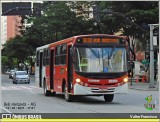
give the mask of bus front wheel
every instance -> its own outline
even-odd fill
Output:
[[[64,95],[65,99],[67,102],[71,102],[73,100],[73,96],[68,93],[68,90],[66,85],[65,83],[64,90]]]
[[[114,94],[108,94],[104,95],[104,98],[105,102],[112,102],[113,98],[114,98]]]

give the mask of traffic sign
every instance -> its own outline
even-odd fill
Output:
[[[32,14],[31,3],[32,2],[12,2],[14,3],[8,2],[3,2],[2,5],[2,16],[15,15],[31,15]]]

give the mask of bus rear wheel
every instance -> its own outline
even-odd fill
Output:
[[[112,102],[114,97],[114,94],[107,94],[103,96],[105,97],[104,98],[105,102]]]
[[[46,96],[50,96],[51,94],[52,93],[48,90],[47,89],[46,81],[44,79],[44,88],[43,86],[44,90],[44,95]]]
[[[73,101],[73,96],[68,93],[68,90],[66,85],[65,83],[64,90],[64,96],[66,101],[69,102]]]

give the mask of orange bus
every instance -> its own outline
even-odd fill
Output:
[[[123,36],[119,36],[103,34],[92,34],[88,35],[82,35],[76,36],[43,46],[36,49],[36,57],[35,78],[36,82],[44,89],[44,93],[46,96],[51,95],[56,95],[56,93],[64,93],[64,97],[68,102],[74,100],[74,96],[89,95],[99,96],[103,95],[106,102],[112,102],[113,98],[114,98],[114,94],[124,94],[128,92],[128,65],[129,51],[128,47],[127,38]]]

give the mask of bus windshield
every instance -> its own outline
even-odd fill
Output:
[[[114,47],[114,46],[112,47],[95,48],[83,47],[76,47],[75,50],[75,64],[74,62],[75,71],[82,72],[93,73],[91,72],[98,73],[98,72],[109,73],[126,72],[127,70],[127,56],[125,47]]]

